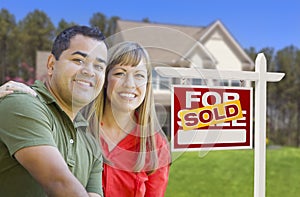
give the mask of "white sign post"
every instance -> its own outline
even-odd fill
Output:
[[[191,78],[233,80],[255,81],[255,130],[254,134],[255,136],[254,149],[255,153],[254,162],[255,162],[254,169],[254,197],[265,197],[266,173],[266,111],[267,97],[266,99],[267,91],[267,82],[278,82],[283,78],[285,74],[281,73],[267,72],[267,65],[265,57],[263,53],[259,53],[257,57],[255,63],[255,72],[247,71],[223,71],[212,69],[183,68],[167,67],[156,67],[155,69],[161,77],[178,78],[185,78],[183,79]]]

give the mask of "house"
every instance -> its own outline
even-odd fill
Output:
[[[206,27],[200,27],[152,23],[118,20],[116,26],[116,31],[114,35],[108,38],[111,44],[123,41],[134,41],[143,45],[148,51],[152,61],[153,66],[192,67],[223,70],[243,70],[248,71],[253,70],[254,66],[253,62],[240,45],[225,27],[219,19]],[[182,83],[182,79],[166,78],[161,77],[153,70],[153,85],[157,110],[159,119],[164,130],[169,137],[170,133],[170,126],[171,84],[178,84]],[[205,81],[201,79],[201,73],[199,73],[199,79],[185,79],[185,84],[205,85],[211,84],[220,85],[237,86],[241,85],[239,81],[224,81],[220,79],[217,83],[212,81]]]
[[[107,41],[111,45],[124,41],[134,41],[139,43],[145,47],[149,53],[153,67],[161,66],[184,67],[189,67],[224,70],[239,70],[250,71],[255,67],[253,62],[235,38],[233,37],[219,19],[207,26],[200,27],[179,25],[139,22],[134,21],[118,20],[116,24],[116,29],[115,34],[109,37]],[[159,119],[164,131],[169,137],[171,122],[170,124],[171,84],[179,84],[183,82],[186,84],[204,85],[213,84],[231,86],[240,86],[240,81],[225,81],[221,79],[218,81],[206,81],[201,79],[201,75],[199,72],[199,79],[185,79],[167,78],[161,77],[153,70],[153,85],[155,97],[155,101]],[[39,71],[41,63],[37,62],[37,73],[42,76]],[[44,52],[38,52],[37,56],[44,55]]]

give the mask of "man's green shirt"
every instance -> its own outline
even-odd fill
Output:
[[[36,197],[46,196],[41,187],[21,165],[17,161],[14,157],[15,152],[23,148],[32,146],[47,145],[57,147],[68,165],[70,170],[84,186],[88,192],[94,192],[102,195],[102,159],[99,146],[97,142],[86,129],[88,125],[87,121],[79,113],[73,123],[70,119],[60,108],[53,97],[46,88],[42,82],[36,81],[33,88],[38,94],[37,98],[27,94],[21,93],[12,94],[0,99],[0,196]]]

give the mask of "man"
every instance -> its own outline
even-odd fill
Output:
[[[48,58],[47,65],[48,76],[45,84],[38,81],[32,87],[37,93],[37,97],[33,97],[25,93],[17,93],[8,95],[0,100],[0,196],[28,196],[32,197],[51,196],[63,197],[76,196],[102,196],[101,180],[102,168],[102,158],[96,141],[86,129],[88,125],[79,111],[94,100],[102,88],[104,80],[107,57],[107,47],[104,41],[104,37],[98,29],[84,26],[73,26],[60,33],[54,41],[51,54]]]

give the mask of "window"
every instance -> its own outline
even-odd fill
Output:
[[[154,70],[153,69],[152,76],[153,74],[152,79],[153,80],[152,83],[153,89],[160,90],[168,90],[170,89],[171,79],[172,78],[168,78],[159,76],[159,74]]]
[[[195,85],[202,85],[202,79],[192,79],[192,84]]]
[[[231,86],[240,86],[240,81],[236,80],[232,80],[231,82]]]
[[[159,89],[163,90],[167,90],[170,89],[170,79],[168,78],[162,77],[158,77],[160,78],[160,82]]]
[[[154,89],[158,90],[159,88],[159,77],[158,73],[154,70],[152,72],[152,85],[153,89]]]

